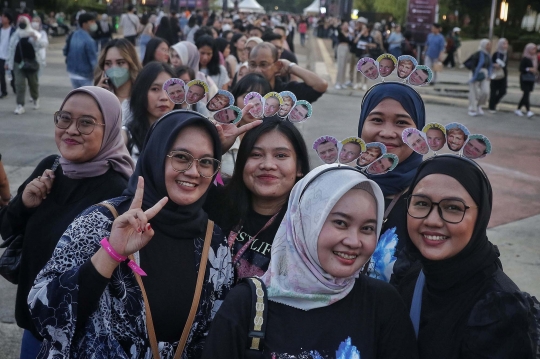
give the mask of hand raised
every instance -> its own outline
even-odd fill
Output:
[[[124,256],[128,256],[138,251],[146,245],[154,235],[154,231],[148,221],[152,219],[165,205],[168,201],[168,197],[164,197],[153,206],[145,211],[141,210],[144,193],[144,178],[139,176],[137,187],[132,203],[128,211],[116,218],[113,224],[109,240],[110,244],[117,253]]]
[[[247,124],[242,125],[238,127],[236,124],[216,124],[216,128],[222,145],[222,149],[223,153],[227,152],[231,148],[235,141],[237,137],[251,129],[256,127],[262,124],[263,120],[250,120]],[[244,119],[248,116],[252,118],[249,114],[249,112],[253,106],[253,104],[248,102],[242,110],[242,118]]]
[[[22,199],[23,203],[26,208],[34,208],[40,205],[50,192],[52,188],[55,177],[54,172],[50,169],[48,169],[43,172],[43,175],[36,178],[26,185],[22,195]]]

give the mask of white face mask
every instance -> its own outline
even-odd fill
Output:
[[[32,23],[31,21],[31,25],[33,29],[38,30],[39,30],[40,24],[41,23],[33,21]]]

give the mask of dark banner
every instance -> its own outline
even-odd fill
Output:
[[[431,31],[432,24],[434,23],[435,19],[438,0],[409,0],[406,30],[410,30],[413,36],[413,41],[417,44],[425,44],[428,35]]]
[[[115,16],[119,16],[125,11],[124,8],[124,1],[122,0],[111,0],[109,4],[107,9],[107,13],[110,15]]]

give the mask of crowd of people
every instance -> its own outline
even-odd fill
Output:
[[[7,198],[0,161],[0,233],[4,239],[23,234],[15,309],[17,325],[24,329],[20,358],[294,358],[534,358],[540,350],[540,302],[523,291],[503,272],[498,250],[485,236],[493,203],[490,181],[477,162],[455,155],[441,155],[425,160],[402,141],[405,128],[423,129],[427,122],[424,102],[416,90],[404,83],[382,82],[365,93],[359,115],[358,138],[385,146],[394,163],[392,171],[377,175],[347,165],[329,164],[311,168],[306,142],[295,124],[276,115],[260,120],[252,115],[252,94],[286,93],[300,101],[316,102],[329,86],[322,77],[296,64],[290,33],[304,34],[303,19],[262,15],[203,16],[203,12],[137,15],[131,5],[119,21],[124,37],[102,42],[92,36],[106,19],[87,13],[78,14],[78,28],[65,40],[64,55],[73,88],[54,115],[54,136],[59,154],[44,158],[11,199]],[[231,91],[233,105],[242,111],[238,124],[215,122],[208,101],[223,90]],[[388,282],[372,277],[373,255],[381,246],[379,238],[397,238]],[[185,102],[175,100],[166,90],[181,81],[186,84],[194,80],[202,92],[186,91]],[[383,51],[382,39],[360,23],[358,38],[370,38],[363,51]],[[33,35],[23,37],[19,26],[17,43],[38,44]],[[394,55],[402,50],[398,34],[390,39]],[[347,63],[344,46],[338,43],[338,56]]]

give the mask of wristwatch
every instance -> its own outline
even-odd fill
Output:
[[[297,66],[297,64],[293,62],[290,62],[289,67],[289,69],[294,66]]]

